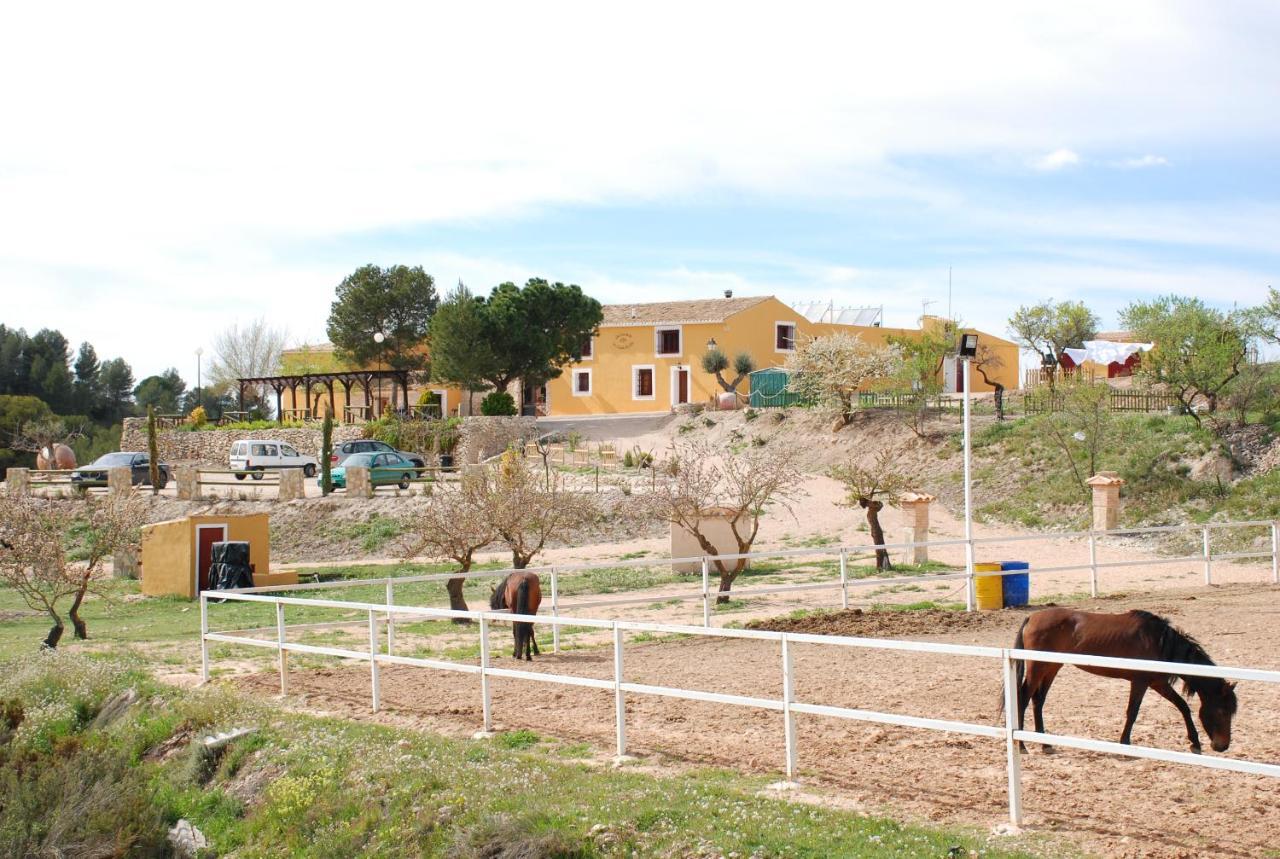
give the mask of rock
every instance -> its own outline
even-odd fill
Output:
[[[230,731],[208,736],[203,739],[203,743],[206,748],[212,751],[220,751],[233,741],[239,738],[255,732],[257,728],[237,728]]]
[[[138,695],[135,689],[131,688],[114,695],[105,703],[91,724],[92,729],[101,729],[107,727],[121,717],[138,699]]]
[[[175,855],[184,859],[195,859],[200,850],[209,848],[209,843],[205,836],[195,826],[185,819],[180,819],[176,825],[169,830],[167,838],[168,842],[172,847]]]

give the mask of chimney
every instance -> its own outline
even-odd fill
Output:
[[[730,289],[724,289],[724,298],[728,299],[732,298],[734,292]]]

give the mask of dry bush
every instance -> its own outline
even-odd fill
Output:
[[[894,505],[909,488],[913,479],[902,469],[903,454],[887,448],[879,454],[871,465],[864,465],[854,462],[832,467],[829,471],[830,476],[844,484],[848,494],[846,506],[865,509],[873,545],[882,547],[885,543],[885,535],[878,516],[886,503]],[[876,548],[877,570],[886,571],[892,569],[888,549]]]
[[[475,553],[499,537],[492,516],[492,501],[482,475],[465,472],[457,491],[442,491],[431,494],[403,524],[405,535],[405,553],[407,557],[423,555],[433,558],[454,560],[459,566],[459,572],[464,574],[470,571]],[[466,611],[467,607],[463,594],[464,577],[449,579],[446,585],[450,600],[450,609]],[[466,619],[454,619],[464,624]]]

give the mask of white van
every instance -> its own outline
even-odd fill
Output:
[[[318,463],[315,458],[299,454],[293,446],[278,440],[264,439],[249,439],[235,442],[230,449],[229,466],[234,471],[244,471],[261,472],[266,469],[301,468],[306,478],[314,477],[318,471]],[[243,480],[245,475],[236,473],[236,479]],[[261,473],[252,474],[254,479],[261,479]]]

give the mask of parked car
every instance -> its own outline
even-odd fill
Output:
[[[363,439],[344,442],[335,446],[331,458],[331,466],[338,466],[343,464],[347,458],[354,454],[361,453],[396,453],[408,460],[416,467],[421,468],[426,467],[426,460],[422,455],[399,450],[384,442],[370,439]]]
[[[267,469],[301,468],[306,478],[314,477],[320,468],[316,458],[299,454],[294,447],[282,441],[269,439],[248,439],[233,443],[229,457],[229,466],[232,470],[253,472],[253,480],[261,479],[261,472]],[[245,474],[237,474],[236,479],[244,480]]]
[[[130,468],[132,485],[150,485],[150,462],[148,454],[137,452],[116,452],[102,455],[92,463],[74,470],[71,475],[71,482],[76,488],[104,487],[108,485],[108,468]],[[159,464],[158,488],[163,489],[167,484],[170,474],[169,465]]]
[[[346,487],[346,468],[361,467],[370,469],[370,481],[373,486],[397,484],[401,489],[407,489],[417,473],[414,464],[406,457],[397,452],[383,452],[381,453],[359,453],[348,456],[341,466],[331,468],[331,479],[334,487],[342,488]]]

